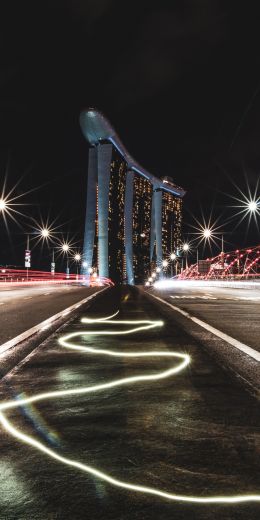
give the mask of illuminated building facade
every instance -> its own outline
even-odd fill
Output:
[[[125,217],[124,213],[126,177],[127,171],[127,165],[117,150],[113,146],[110,170],[109,196],[108,225],[108,254],[109,276],[114,282],[123,282],[126,276],[125,253]]]
[[[83,257],[88,266],[97,266],[99,275],[103,277],[110,277],[114,281],[119,283],[126,282],[130,284],[142,283],[149,273],[152,261],[156,265],[161,265],[163,255],[177,249],[180,243],[182,198],[185,193],[183,189],[175,185],[171,179],[167,177],[160,179],[154,176],[141,167],[129,154],[111,125],[99,110],[89,109],[80,114],[80,123],[83,134],[91,146],[89,150],[87,200]]]
[[[181,242],[181,231],[182,209],[182,199],[168,192],[163,192],[162,195],[162,249],[163,257],[167,256],[167,254],[180,250]]]
[[[150,241],[151,219],[151,211],[152,203],[153,187],[149,180],[137,174],[134,174],[133,185],[133,220],[132,218],[133,226],[133,262],[134,282],[138,284],[143,282],[149,276],[150,266]]]

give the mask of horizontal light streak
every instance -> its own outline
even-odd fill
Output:
[[[168,279],[164,280],[159,280],[154,283],[153,286],[155,289],[164,290],[176,288],[183,288],[188,289],[191,287],[198,287],[196,288],[203,287],[201,288],[214,286],[218,287],[241,288],[249,288],[251,287],[260,289],[260,282],[254,281],[245,281],[237,280],[239,281],[219,280],[191,280],[193,279],[185,280],[175,280]]]

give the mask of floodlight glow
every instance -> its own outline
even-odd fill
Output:
[[[122,386],[138,384],[145,382],[153,382],[166,379],[184,370],[190,364],[190,356],[184,353],[164,351],[140,351],[134,352],[118,351],[82,346],[74,343],[74,339],[94,335],[124,335],[156,328],[163,327],[163,322],[159,320],[112,320],[118,312],[106,318],[93,319],[84,317],[81,322],[98,324],[98,330],[75,332],[62,337],[59,342],[63,347],[95,355],[102,355],[111,357],[134,358],[174,358],[180,362],[157,373],[148,373],[116,379],[106,383],[101,383],[96,385],[65,390],[51,391],[26,398],[0,403],[0,423],[5,430],[16,439],[34,448],[49,457],[67,466],[73,467],[119,488],[143,494],[147,494],[159,497],[166,500],[194,503],[237,503],[255,501],[260,502],[260,494],[235,495],[231,496],[197,496],[177,494],[140,484],[136,484],[119,479],[94,467],[66,457],[53,450],[35,438],[16,429],[5,415],[6,411],[36,402],[69,396],[90,394]],[[99,330],[102,322],[107,325],[111,324],[124,325],[122,330]],[[125,329],[125,325],[140,325],[132,328]]]
[[[196,224],[190,226],[196,231],[191,231],[194,236],[191,242],[195,242],[197,248],[203,242],[203,252],[206,245],[211,249],[213,244],[218,247],[218,243],[219,235],[223,235],[223,225],[217,225],[220,217],[213,221],[212,216],[208,219],[206,219],[203,214],[201,223],[195,216],[193,217],[196,223]]]
[[[182,247],[182,248],[184,252],[188,252],[190,248],[189,244],[188,243],[184,243]]]
[[[93,270],[93,268],[91,267],[88,268],[88,273],[91,274],[92,274]]]
[[[1,212],[5,211],[5,210],[7,207],[7,203],[5,199],[1,198],[0,201],[0,210]]]
[[[54,232],[55,232],[53,227],[47,223],[46,222],[44,226],[42,222],[41,224],[38,228],[38,225],[37,228],[34,228],[34,232],[37,238],[37,243],[42,241],[43,242],[49,242],[49,239],[51,242],[54,236]]]
[[[156,270],[157,273],[160,273],[161,272],[161,268],[159,267],[157,267]]]
[[[167,260],[163,260],[162,265],[164,268],[168,266],[168,261]]]
[[[61,248],[63,252],[68,252],[69,250],[69,244],[65,243],[63,244],[62,244]]]
[[[205,239],[209,239],[210,238],[212,233],[210,229],[209,228],[205,228],[203,231],[203,236]]]
[[[253,200],[251,201],[250,201],[247,205],[250,212],[253,212],[257,211],[258,205],[257,201]]]
[[[22,229],[22,226],[17,218],[21,216],[24,217],[26,216],[17,208],[26,204],[21,203],[20,199],[30,192],[35,190],[31,190],[25,193],[21,193],[18,195],[14,196],[14,192],[16,188],[19,184],[22,177],[20,179],[9,191],[6,190],[7,184],[7,171],[3,178],[1,175],[1,182],[2,186],[0,189],[0,212],[1,220],[3,219],[6,230],[10,237],[10,232],[8,224],[8,217],[11,220]]]
[[[172,261],[176,259],[176,254],[175,253],[171,253],[170,258]]]
[[[76,262],[80,261],[81,257],[81,255],[77,253],[77,255],[76,253],[74,257],[75,261],[78,261]]]
[[[249,226],[253,218],[256,225],[258,232],[259,230],[260,204],[259,187],[259,177],[256,183],[254,188],[252,191],[247,178],[246,179],[246,183],[247,187],[245,192],[238,185],[234,184],[239,193],[238,196],[234,196],[228,195],[237,203],[230,206],[234,208],[238,208],[233,218],[239,217],[239,219],[235,229],[247,218],[247,229],[249,229]]]
[[[148,279],[149,282],[153,282],[153,278],[150,276]]]
[[[153,272],[152,274],[152,278],[155,278],[156,276],[156,272]]]
[[[49,237],[50,233],[49,229],[45,228],[44,228],[42,229],[41,230],[41,235],[44,239],[45,238]]]
[[[86,268],[88,265],[89,264],[85,261],[84,260],[82,264],[83,268]]]

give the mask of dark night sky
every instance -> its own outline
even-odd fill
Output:
[[[0,9],[0,161],[1,191],[7,163],[8,167],[7,187],[11,188],[23,176],[15,195],[44,184],[40,189],[20,199],[31,204],[20,209],[26,214],[53,219],[58,217],[57,224],[63,224],[61,229],[81,239],[84,221],[87,161],[87,145],[81,134],[78,121],[80,109],[94,105],[106,114],[132,155],[146,168],[158,176],[169,175],[188,192],[185,198],[185,232],[192,231],[193,214],[201,220],[201,207],[207,219],[212,210],[213,218],[220,216],[219,224],[225,223],[237,210],[226,207],[236,203],[224,194],[239,195],[234,182],[244,191],[246,187],[245,174],[253,190],[259,178],[260,164],[260,20],[258,14],[258,1],[198,0],[161,1],[154,4],[150,1],[65,0],[10,2]],[[16,225],[10,225],[11,237],[8,241],[4,225],[0,224],[0,262],[23,264],[22,249],[25,237]],[[260,237],[256,226],[252,221],[248,234],[243,224],[234,230],[238,218],[225,225],[227,248],[260,243]],[[18,218],[25,228],[29,220]]]

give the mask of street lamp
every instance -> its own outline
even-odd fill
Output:
[[[0,212],[4,212],[6,210],[7,206],[6,200],[2,198],[0,200]]]
[[[211,229],[207,228],[203,229],[203,237],[207,240],[211,237],[212,233]]]
[[[81,255],[78,253],[77,252],[74,256],[74,260],[76,261],[77,269],[77,274],[76,276],[78,280],[78,269],[79,263],[81,259]]]
[[[153,282],[153,278],[151,277],[149,277],[148,280],[148,282],[152,283]]]
[[[161,268],[159,266],[156,268],[156,272],[159,273],[161,272]]]
[[[249,211],[252,213],[256,212],[258,208],[258,201],[254,200],[251,200],[247,205]]]
[[[168,261],[167,260],[163,260],[162,265],[164,268],[167,268],[168,264]]]
[[[63,243],[65,244],[62,244],[61,249],[62,247],[62,251],[65,253],[68,253],[70,248],[69,249],[69,245],[67,243]]]
[[[69,278],[69,263],[68,254],[70,250],[70,246],[69,243],[65,242],[63,242],[60,247],[61,251],[66,255],[66,278]]]
[[[188,267],[188,252],[190,249],[190,247],[189,242],[188,244],[187,242],[183,244],[182,247],[183,250],[185,254],[186,260],[186,270]]]
[[[170,255],[170,259],[172,262],[176,260],[177,256],[173,251]],[[171,277],[173,277],[173,265],[171,262]],[[177,262],[175,266],[176,272],[176,276],[177,274]]]
[[[153,272],[152,274],[152,278],[156,278],[156,272]]]
[[[48,238],[50,236],[50,232],[48,228],[42,228],[40,231],[41,237],[44,239]]]

